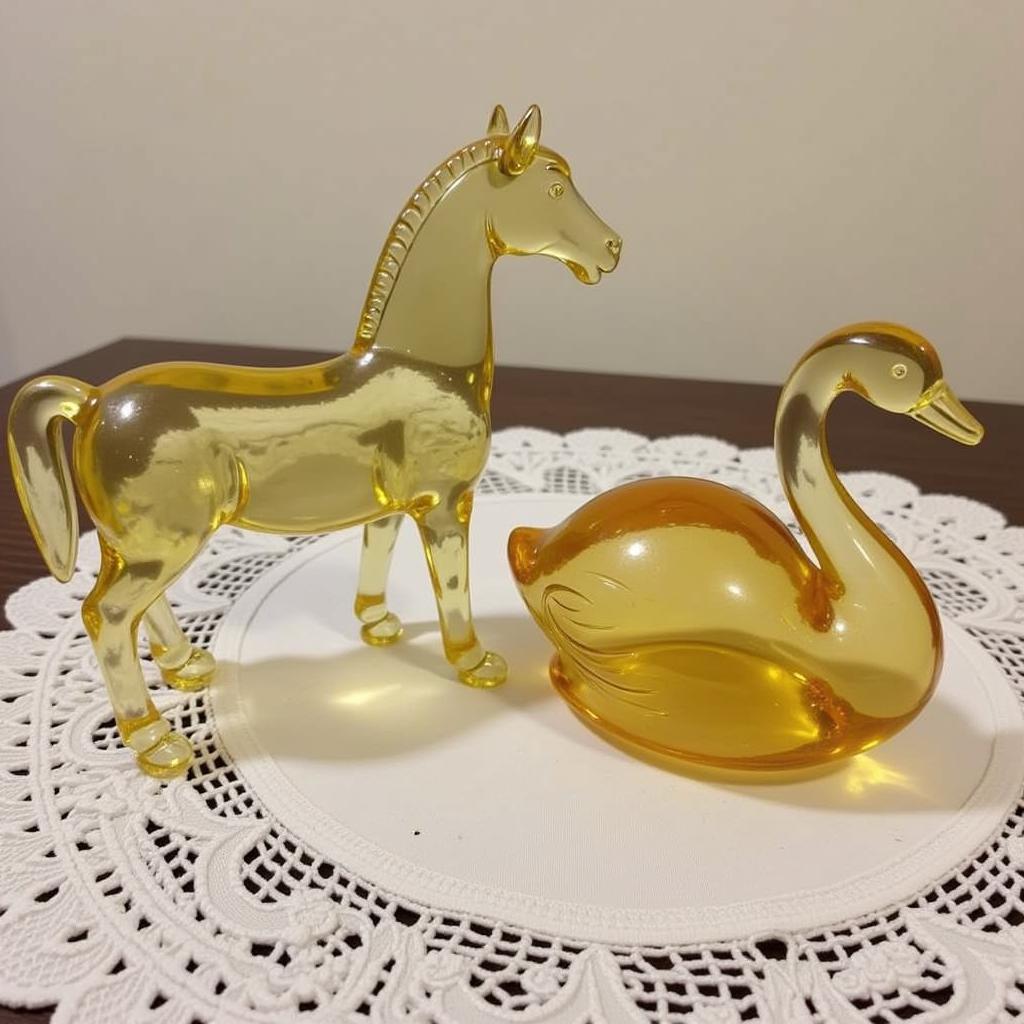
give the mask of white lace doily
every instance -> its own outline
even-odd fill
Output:
[[[78,612],[96,561],[95,542],[84,537],[79,572],[68,587],[43,578],[20,590],[7,604],[13,630],[0,636],[0,1003],[57,1006],[55,1020],[157,1024],[259,1021],[573,1022],[659,1021],[697,1024],[940,1021],[987,1022],[1024,1016],[1024,810],[1013,800],[975,850],[894,903],[888,896],[850,920],[697,942],[593,941],[480,913],[455,911],[459,898],[431,903],[388,875],[388,884],[310,842],[271,810],[242,763],[234,764],[214,726],[209,693],[179,694],[164,687],[147,663],[155,701],[192,740],[198,760],[187,778],[164,786],[143,777],[119,741]],[[922,495],[905,480],[860,472],[846,478],[854,495],[920,567],[947,618],[1017,694],[1024,682],[1024,529],[1006,527],[999,513],[964,498]],[[531,429],[497,433],[480,495],[550,493],[585,496],[633,478],[664,473],[713,477],[751,492],[789,522],[770,450],[743,451],[704,437],[649,440],[616,431],[586,431],[561,437]],[[172,595],[192,640],[212,644],[228,615],[266,575],[307,554],[315,538],[290,540],[223,530]],[[350,599],[341,579],[333,616],[341,622]],[[809,857],[829,852],[830,835],[822,835]]]

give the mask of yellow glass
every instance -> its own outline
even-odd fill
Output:
[[[936,352],[926,340],[908,329],[882,322],[847,326],[819,342],[802,358],[781,392],[774,431],[780,481],[815,557],[810,559],[778,517],[753,499],[719,483],[687,478],[661,478],[631,483],[601,494],[551,530],[517,528],[509,538],[509,561],[527,608],[558,650],[549,670],[556,689],[585,722],[634,753],[727,769],[795,769],[822,764],[866,750],[898,731],[918,714],[933,691],[942,660],[942,629],[928,589],[906,558],[837,480],[826,445],[825,417],[834,398],[851,390],[887,411],[905,414],[966,445],[980,442],[984,430],[947,387]]]
[[[429,175],[400,213],[382,249],[350,351],[318,364],[276,369],[193,363],[162,364],[132,370],[98,387],[57,375],[33,380],[18,393],[11,409],[8,440],[16,487],[34,537],[52,574],[66,582],[75,566],[78,532],[73,482],[99,532],[102,561],[98,579],[81,610],[124,738],[147,773],[163,778],[183,772],[193,756],[188,740],[173,731],[151,702],[137,658],[137,628],[144,621],[154,657],[169,684],[187,690],[205,684],[215,668],[210,653],[190,645],[164,594],[222,524],[270,532],[315,533],[366,524],[355,609],[368,644],[389,644],[402,630],[385,597],[389,564],[402,517],[408,514],[418,525],[435,593],[446,656],[464,683],[479,687],[497,686],[506,676],[505,660],[481,647],[473,627],[468,582],[468,535],[474,487],[488,457],[493,363],[489,281],[498,256],[542,254],[557,258],[588,284],[617,265],[622,241],[579,196],[564,158],[540,145],[541,112],[533,105],[512,131],[500,106],[494,109],[486,137],[461,148]],[[74,425],[72,481],[60,433],[65,419]]]

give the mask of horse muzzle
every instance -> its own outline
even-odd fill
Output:
[[[605,248],[607,252],[607,257],[598,263],[598,269],[603,273],[610,273],[617,267],[622,249],[622,239],[616,235],[608,238],[605,242]]]

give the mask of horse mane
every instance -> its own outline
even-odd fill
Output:
[[[500,139],[486,138],[463,147],[436,168],[413,194],[391,228],[375,268],[360,318],[356,343],[369,344],[375,338],[387,302],[394,289],[402,266],[415,239],[430,213],[454,184],[469,171],[498,156],[500,152]]]

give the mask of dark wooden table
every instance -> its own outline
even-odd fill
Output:
[[[771,444],[777,388],[770,386],[506,367],[498,367],[493,405],[493,427],[528,425],[559,431],[598,426],[618,427],[650,436],[689,433],[709,434],[744,447]],[[839,469],[873,469],[891,472],[914,481],[924,491],[962,494],[996,507],[1013,523],[1024,524],[1024,476],[1020,468],[1021,443],[1024,438],[1024,406],[974,401],[969,406],[987,428],[986,440],[978,448],[964,448],[902,417],[887,415],[849,396],[835,405],[828,426],[833,458]],[[97,383],[135,365],[173,359],[207,360],[262,365],[282,365],[323,359],[323,352],[158,340],[122,339],[49,369]],[[0,604],[17,588],[46,571],[22,518],[5,458],[0,460]],[[49,1020],[49,1011],[0,1010],[0,1024]],[[0,412],[4,423],[18,383],[0,389]]]

